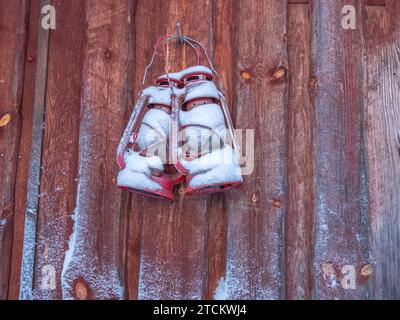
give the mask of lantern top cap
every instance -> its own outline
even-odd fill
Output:
[[[146,88],[142,90],[142,95],[147,95],[149,98],[149,104],[158,104],[166,106],[171,106],[171,92],[169,88],[151,86]]]
[[[214,76],[213,75],[212,71],[207,67],[200,65],[196,65],[198,66],[193,66],[176,73],[170,73],[161,75],[157,80],[158,81],[164,79],[168,79],[168,78],[173,81],[181,81],[185,78],[191,75],[196,74],[204,74],[210,77]]]
[[[197,74],[204,74],[208,76],[212,77],[213,75],[212,71],[207,67],[200,65],[196,66],[193,66],[186,69],[180,72],[181,74],[181,80],[185,78],[190,75]]]
[[[156,81],[158,82],[164,80],[168,79],[172,81],[179,82],[181,82],[180,73],[178,72],[176,73],[170,73],[164,74],[158,77]]]

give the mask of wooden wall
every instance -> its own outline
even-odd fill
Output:
[[[400,5],[398,0],[170,0],[32,0],[0,1],[0,117],[10,113],[11,121],[0,130],[0,299],[208,299],[225,297],[232,299],[377,299],[400,298]],[[206,44],[226,90],[234,126],[255,131],[255,169],[240,188],[221,194],[184,197],[178,187],[173,202],[143,198],[116,188],[115,150],[139,90],[143,73],[158,37],[175,32],[175,23],[182,22],[183,32]],[[194,63],[190,49],[171,43],[164,63],[160,55],[150,74],[150,79],[164,72],[178,70]],[[48,31],[40,27],[41,7],[50,3],[56,8],[56,29]],[[356,7],[356,30],[346,30],[341,27],[343,5]],[[55,273],[55,290],[45,286],[53,269]],[[346,288],[346,275],[351,276],[355,276],[355,288]],[[284,70],[285,77],[277,77],[277,70]]]

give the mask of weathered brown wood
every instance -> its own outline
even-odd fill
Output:
[[[68,242],[69,236],[72,231],[72,221],[70,216],[74,213],[76,197],[78,151],[80,103],[83,61],[84,23],[84,16],[85,10],[84,1],[66,1],[53,4],[58,13],[56,26],[56,30],[51,33],[50,37],[46,100],[45,133],[43,142],[40,199],[36,234],[37,244],[35,252],[35,268],[34,285],[35,299],[60,299],[62,296],[60,278],[63,266],[65,252],[68,248]],[[48,283],[52,276],[52,271],[55,271],[55,289]]]
[[[39,201],[42,148],[44,129],[45,98],[46,94],[47,69],[49,34],[49,30],[44,28],[39,24],[37,54],[37,61],[35,75],[35,87],[34,96],[31,138],[29,161],[28,183],[26,202],[24,227],[22,231],[24,235],[23,240],[20,285],[20,299],[34,299],[33,287],[35,247],[36,239],[36,227]],[[50,0],[40,0],[40,7],[50,4]]]
[[[237,17],[237,12],[238,2],[234,2],[227,0],[222,1],[214,1],[212,11],[214,43],[212,44],[213,48],[214,65],[218,73],[218,80],[222,88],[230,110],[231,116],[234,117],[233,103],[236,95],[235,88],[235,76],[237,72],[235,64],[235,28],[227,28],[227,21],[235,21]],[[227,230],[227,224],[228,220],[226,206],[227,204],[226,193],[221,193],[211,197],[208,203],[209,205],[207,227],[208,225],[206,246],[207,254],[207,273],[205,279],[206,292],[204,297],[207,299],[220,299],[224,297],[219,295],[219,291],[225,282],[226,270]]]
[[[19,295],[20,272],[22,256],[22,246],[24,233],[23,231],[25,220],[26,200],[30,153],[30,146],[32,126],[33,110],[35,86],[35,77],[36,65],[37,47],[38,25],[40,13],[40,0],[33,0],[29,2],[29,17],[28,40],[25,59],[23,94],[21,110],[21,116],[22,120],[21,127],[21,135],[19,145],[19,149],[15,187],[15,200],[14,221],[12,247],[13,245],[12,253],[9,291],[8,298],[13,300],[18,299]]]
[[[143,200],[142,234],[139,288],[138,298],[143,299],[199,299],[205,296],[206,250],[205,246],[207,229],[208,200],[210,196],[183,197],[180,192],[175,192],[176,201],[172,202],[164,202],[147,199]],[[183,34],[189,34],[209,48],[211,43],[211,1],[179,1],[169,2],[147,1],[140,4],[136,16],[140,22],[137,31],[138,46],[148,48],[152,52],[155,40],[166,34],[176,34],[175,23],[181,21]],[[195,63],[193,52],[187,48],[181,48],[175,43],[171,43],[167,48],[166,66],[163,65],[163,56],[158,56],[159,61],[154,67],[149,79],[168,71],[177,71]],[[143,58],[137,56],[137,60],[141,65],[135,72],[142,75],[144,66],[151,52],[147,52]],[[200,63],[206,63],[204,59]]]
[[[320,299],[362,299],[368,296],[367,281],[361,281],[359,274],[363,266],[370,263],[368,228],[368,197],[366,187],[366,172],[364,154],[364,137],[362,132],[363,116],[363,77],[362,52],[363,42],[360,22],[355,30],[343,29],[340,22],[343,16],[341,12],[342,6],[350,4],[356,8],[357,20],[361,22],[361,1],[314,1],[315,27],[316,33],[314,53],[316,68],[317,90],[315,100],[316,129],[315,134],[315,150],[316,154],[314,175],[316,192],[314,258],[314,297]],[[350,288],[341,284],[345,274],[355,280],[355,288]],[[354,276],[348,272],[354,272]]]
[[[10,270],[10,265],[13,231],[13,226],[15,207],[15,198],[14,194],[18,156],[18,150],[21,127],[21,107],[26,44],[27,38],[27,17],[29,3],[25,1],[10,2],[6,1],[0,1],[0,41],[1,45],[0,56],[0,118],[6,114],[10,114],[10,121],[4,126],[0,127],[0,243],[0,299],[6,299],[8,294]]]
[[[33,253],[25,256],[29,268],[22,267],[22,277],[29,276],[20,289],[22,298],[107,299],[179,299],[239,299],[325,299],[400,298],[400,284],[398,280],[400,235],[398,220],[400,204],[400,126],[399,99],[400,5],[397,0],[262,0],[252,1],[208,0],[138,1],[134,0],[102,1],[55,1],[58,27],[50,33],[48,65],[43,56],[43,41],[37,41],[40,24],[40,0],[9,2],[0,0],[0,41],[3,45],[0,51],[0,117],[9,112],[12,120],[0,130],[0,298],[19,298],[23,241],[27,193],[37,190],[39,179],[32,187],[27,187],[34,109],[46,105],[43,149],[40,153],[40,195],[29,200],[39,204],[37,226],[29,229],[35,233],[28,245]],[[221,194],[183,198],[179,187],[174,202],[157,201],[119,191],[115,184],[118,169],[115,160],[115,149],[138,94],[144,69],[159,37],[176,32],[175,23],[180,21],[184,32],[204,43],[212,55],[236,128],[255,129],[255,169],[241,188]],[[148,76],[147,86],[162,72],[179,70],[194,63],[193,52],[186,47],[171,43],[166,50],[166,65],[160,51]],[[341,24],[343,5],[355,5],[357,16],[355,30],[343,30]],[[56,290],[42,290],[43,267],[51,265],[56,270]],[[355,289],[344,289],[342,283],[346,266],[355,270]]]
[[[365,0],[365,6],[386,6],[387,2],[387,0]]]
[[[132,199],[131,194],[127,192],[122,192],[121,197],[121,225],[120,229],[121,265],[121,273],[124,280],[125,295],[124,299],[137,299],[138,291],[139,268],[140,260],[141,226],[141,198],[139,197]],[[123,124],[125,126],[130,117],[135,101],[137,93],[134,87],[135,79],[141,78],[136,74],[136,55],[135,50],[136,46],[137,10],[139,1],[135,0],[132,4],[129,18],[131,22],[129,32],[129,43],[128,60],[127,69],[130,71],[127,73],[126,90],[125,96],[126,102],[125,114]],[[123,131],[119,132],[121,136]],[[122,126],[122,130],[126,129]]]
[[[287,208],[285,218],[285,299],[311,299],[312,269],[310,263],[312,256],[312,237],[314,213],[314,184],[313,180],[314,138],[314,109],[313,105],[315,80],[313,72],[311,48],[312,22],[310,4],[289,4],[288,15],[288,52],[290,77],[289,84],[289,94],[287,112]]]
[[[254,172],[245,177],[243,186],[227,195],[228,221],[228,245],[227,254],[226,297],[233,299],[274,299],[283,297],[283,267],[282,226],[285,204],[284,200],[285,194],[285,103],[287,99],[287,78],[277,80],[272,78],[277,69],[284,65],[287,69],[286,44],[286,25],[287,1],[261,1],[253,2],[242,2],[238,8],[238,15],[236,35],[237,54],[236,61],[237,66],[236,83],[235,119],[237,128],[255,130],[254,149],[255,147]],[[250,76],[241,78],[245,72]]]
[[[133,72],[128,86],[129,98],[128,106],[124,119],[124,125],[128,122],[132,108],[136,100],[141,89],[141,80],[148,58],[152,53],[155,44],[150,45],[150,39],[154,39],[157,37],[156,32],[160,32],[156,28],[158,24],[154,24],[149,17],[143,15],[143,12],[156,10],[157,6],[152,1],[147,1],[143,2],[137,1],[134,6],[133,11],[134,15],[133,28],[131,31],[131,36],[133,45],[130,52],[132,61],[130,68]],[[140,268],[141,244],[142,241],[141,236],[143,213],[145,209],[142,197],[138,197],[127,192],[122,192],[122,196],[127,199],[127,215],[123,216],[125,228],[124,240],[126,247],[125,256],[123,257],[126,262],[125,267],[125,273],[126,299],[137,299],[138,295]],[[150,71],[149,76],[150,80],[154,71],[159,65],[159,59],[156,59],[154,67]],[[161,20],[164,14],[159,14]]]
[[[124,297],[123,271],[120,267],[123,249],[120,242],[121,213],[121,191],[114,185],[117,166],[115,159],[115,151],[124,125],[123,120],[127,106],[126,98],[129,57],[133,2],[128,0],[116,1],[85,1],[85,44],[84,53],[80,124],[78,181],[76,207],[74,211],[74,225],[65,258],[61,278],[62,294],[64,299],[120,299]]]
[[[387,3],[387,8],[369,7],[365,8],[364,32],[365,40],[366,65],[365,84],[365,133],[367,142],[369,203],[371,215],[371,222],[373,250],[375,263],[373,271],[371,297],[377,299],[398,299],[400,295],[400,284],[399,280],[400,260],[399,248],[400,244],[400,227],[398,221],[400,210],[400,84],[399,80],[400,70],[400,24],[399,20],[400,6],[399,1],[392,0]]]

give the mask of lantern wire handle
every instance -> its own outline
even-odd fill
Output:
[[[166,42],[164,43],[166,46],[166,43],[172,40],[178,39],[178,35],[169,35],[161,37],[157,41],[154,50],[149,63],[146,67],[144,71],[144,74],[142,82],[142,87],[144,86],[149,68],[151,67],[154,61],[158,48],[162,42]],[[184,42],[188,43],[191,48],[195,51],[196,55],[197,64],[199,64],[200,56],[199,58],[199,53],[195,46],[191,43],[187,41],[185,41],[186,36],[181,36],[184,40]]]
[[[208,54],[203,44],[196,40],[188,36],[182,35],[181,24],[178,22],[176,26],[177,28],[177,35],[167,35],[160,38],[156,42],[154,50],[149,63],[144,70],[144,74],[142,82],[142,88],[144,86],[149,68],[151,67],[153,63],[160,44],[164,42],[164,52],[167,42],[177,39],[179,43],[186,43],[195,51],[196,55],[197,65],[201,64],[200,63],[200,58],[199,53],[196,46],[201,48],[213,73],[215,74],[218,79],[217,81],[220,82],[219,79],[218,74],[214,67]]]
[[[177,30],[178,40],[179,44],[183,44],[184,43],[184,39],[182,35],[182,31],[180,22],[179,21],[176,25]]]

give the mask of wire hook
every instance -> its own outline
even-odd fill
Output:
[[[181,23],[179,22],[178,21],[176,25],[177,31],[178,40],[179,44],[183,44],[184,42],[184,38],[182,34]]]

